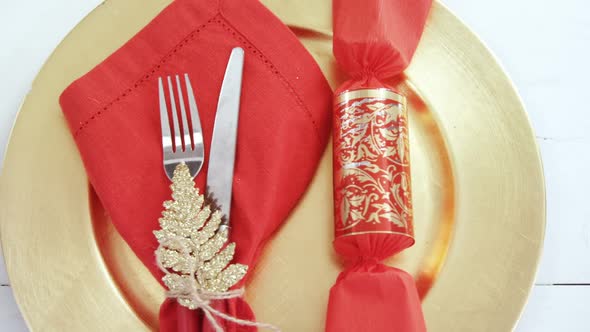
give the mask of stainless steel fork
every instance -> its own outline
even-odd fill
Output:
[[[204,162],[204,147],[202,131],[196,102],[188,74],[184,74],[184,81],[186,88],[187,102],[190,113],[191,125],[189,129],[188,116],[186,110],[181,81],[178,74],[174,76],[177,98],[175,98],[174,87],[171,76],[166,78],[168,88],[166,93],[164,81],[161,76],[158,81],[160,113],[160,119],[162,136],[163,162],[165,172],[168,178],[172,180],[175,167],[182,162],[186,163],[193,178],[198,174],[201,169]],[[179,106],[182,120],[182,129],[179,125],[177,110],[177,105]],[[167,100],[169,101],[170,111],[173,120],[169,122],[169,116]]]

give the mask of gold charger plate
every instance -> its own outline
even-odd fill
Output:
[[[529,295],[540,255],[545,223],[545,194],[540,158],[533,133],[520,99],[511,83],[485,46],[440,3],[433,6],[422,42],[404,78],[392,83],[409,96],[415,217],[417,245],[387,262],[414,273],[423,301],[429,331],[510,331],[514,326]],[[157,309],[163,298],[163,290],[119,237],[88,184],[84,169],[59,107],[58,96],[71,81],[85,73],[127,41],[164,7],[170,0],[110,0],[93,11],[60,44],[39,73],[19,113],[9,145],[0,182],[0,230],[5,259],[17,301],[32,331],[140,331],[157,328]],[[329,290],[342,266],[331,249],[332,232],[331,149],[327,149],[313,182],[301,203],[268,246],[249,280],[247,298],[260,321],[276,324],[288,331],[322,331]],[[265,0],[265,4],[291,27],[321,66],[333,87],[345,78],[338,70],[331,54],[331,2]]]

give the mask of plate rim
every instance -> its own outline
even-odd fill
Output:
[[[543,164],[538,142],[533,140],[535,148],[538,165],[540,169],[540,188],[542,188],[543,205],[542,212],[541,235],[541,242],[539,246],[534,265],[535,266],[532,281],[526,292],[525,304],[530,294],[539,266],[543,252],[545,234],[546,230],[547,216],[546,211],[547,207],[546,186]],[[499,66],[505,81],[509,83],[510,87],[514,92],[517,98],[526,120],[529,130],[534,134],[532,124],[524,103],[514,83],[507,75],[501,62],[492,50],[490,50],[477,34],[476,34],[458,17],[446,6],[437,1],[435,6],[439,6],[458,21],[461,25],[465,26],[467,31],[481,44],[492,57],[495,63]],[[14,119],[13,124],[9,132],[9,139],[7,140],[5,152],[2,161],[2,169],[0,175],[0,184],[5,177],[7,177],[5,167],[13,145],[15,129],[20,120],[22,122],[22,111],[34,88],[34,86],[24,98]],[[13,261],[6,255],[11,250],[7,250],[5,238],[8,236],[2,231],[5,227],[2,226],[9,221],[4,218],[0,218],[0,241],[7,264],[6,264],[9,280],[12,280],[14,272],[11,272],[12,268],[8,266],[8,260]],[[21,302],[20,296],[15,291],[15,298],[28,327],[31,328],[29,320]],[[55,50],[49,57],[39,71],[34,80],[35,83],[39,76],[51,60],[55,55]],[[95,12],[96,8],[74,27],[73,31],[90,16]],[[516,325],[524,309],[523,305],[514,324]],[[451,164],[456,165],[453,156],[449,156],[451,159]],[[58,50],[63,42],[62,40],[55,49]],[[71,31],[64,39],[64,41],[70,37]]]

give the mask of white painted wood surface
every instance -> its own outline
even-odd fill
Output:
[[[519,0],[473,1],[445,0],[446,4],[484,40],[501,61],[521,94],[536,132],[543,156],[547,184],[548,220],[544,254],[535,287],[516,332],[590,331],[590,206],[585,189],[590,187],[590,108],[587,101],[590,87],[590,3],[583,0]],[[101,0],[20,0],[0,2],[0,74],[0,156],[4,156],[5,146],[15,114],[34,77],[46,58],[72,27],[98,4]],[[17,332],[27,330],[14,301],[2,259],[0,260],[0,331]]]

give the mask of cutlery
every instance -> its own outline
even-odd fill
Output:
[[[221,210],[223,217],[224,215],[221,227],[229,227],[230,213],[235,155],[240,98],[244,57],[244,53],[243,49],[238,47],[233,49],[230,56],[219,96],[214,128],[211,143],[211,153],[209,157],[209,164],[207,178],[207,190],[216,207]]]
[[[244,58],[244,52],[242,48],[237,47],[232,50],[229,58],[219,96],[211,145],[207,178],[207,195],[215,207],[219,209],[223,216],[222,227],[229,227],[230,212],[239,109]],[[162,134],[163,164],[167,177],[172,180],[175,167],[184,162],[188,167],[193,178],[199,173],[205,159],[203,139],[197,107],[193,91],[188,74],[184,74],[192,127],[190,131],[179,76],[175,75],[177,98],[175,96],[171,76],[167,77],[168,94],[166,92],[164,80],[161,76],[158,81],[161,130]],[[179,105],[182,121],[182,129],[179,126],[176,104]],[[169,100],[171,112],[168,112],[167,100]],[[169,113],[171,113],[172,121],[169,121]]]
[[[188,119],[181,81],[178,75],[174,75],[175,85],[177,93],[177,99],[174,93],[174,87],[171,76],[166,77],[166,81],[168,88],[166,94],[165,84],[162,76],[158,80],[161,131],[162,135],[163,163],[165,172],[168,178],[172,180],[174,170],[178,164],[183,162],[188,166],[190,173],[193,178],[198,174],[201,169],[204,162],[204,147],[202,131],[197,106],[189,76],[185,72],[184,77],[184,81],[187,96],[191,122],[190,129]],[[179,125],[177,109],[177,105],[179,106],[182,120],[182,129]],[[171,107],[168,113],[167,99]],[[169,113],[172,115],[172,122],[169,121]]]

